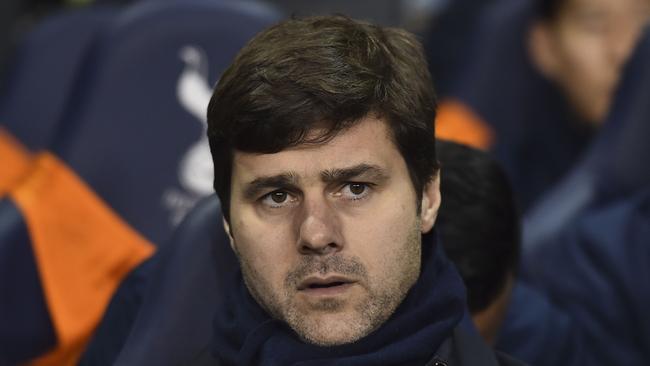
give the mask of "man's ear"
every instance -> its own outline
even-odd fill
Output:
[[[436,220],[441,201],[440,190],[440,169],[434,176],[424,187],[422,196],[420,217],[421,221],[421,232],[426,233],[431,230]]]
[[[229,224],[225,218],[222,218],[222,221],[224,229],[228,237],[231,249],[237,254],[238,253],[235,246],[234,241],[234,239],[231,233],[231,229]]]
[[[553,32],[552,25],[545,21],[540,20],[536,20],[530,28],[527,41],[529,54],[532,62],[535,67],[542,75],[551,80],[556,80],[558,76],[558,68],[559,62],[557,53],[555,48],[555,38]]]

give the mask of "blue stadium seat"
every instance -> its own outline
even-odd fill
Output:
[[[212,163],[205,134],[206,122],[206,107],[216,78],[206,82],[206,74],[218,76],[231,62],[237,51],[257,32],[280,19],[280,15],[267,7],[255,3],[198,0],[191,6],[181,1],[149,2],[157,11],[147,16],[148,22],[156,24],[167,24],[170,18],[177,19],[174,27],[193,35],[194,39],[181,41],[176,45],[170,44],[169,35],[160,34],[159,26],[139,22],[138,29],[158,29],[154,33],[163,46],[169,51],[170,59],[165,61],[177,67],[181,64],[181,71],[175,79],[166,81],[150,78],[160,85],[152,87],[157,90],[168,89],[165,98],[175,98],[163,104],[168,110],[159,112],[166,120],[175,121],[176,125],[165,126],[155,125],[168,130],[163,135],[173,138],[175,145],[183,138],[182,130],[194,137],[183,151],[170,152],[171,142],[160,139],[161,150],[154,149],[133,155],[128,152],[120,152],[124,159],[141,159],[143,165],[148,161],[156,161],[159,166],[151,172],[160,176],[149,175],[131,186],[138,194],[140,207],[125,199],[123,203],[130,208],[128,212],[116,207],[117,211],[137,228],[147,225],[152,229],[166,231],[149,237],[155,243],[165,243],[158,238],[168,238],[170,226],[161,221],[176,223],[199,198],[212,192]],[[83,364],[94,364],[96,358],[111,359],[116,355],[129,332],[131,323],[139,308],[144,284],[156,258],[151,259],[133,271],[116,293],[94,338],[82,360]],[[141,105],[132,107],[142,114],[133,119],[151,119],[151,112]],[[160,108],[158,101],[153,99],[150,108],[156,110]],[[150,60],[159,67],[166,63],[160,60]],[[154,210],[144,207],[167,206]],[[175,94],[169,94],[170,86],[174,88]],[[163,169],[162,163],[173,162]],[[131,102],[126,98],[123,103]],[[146,85],[147,90],[153,86]]]
[[[268,8],[255,3],[206,0],[184,1],[150,1],[137,4],[126,12],[103,34],[81,73],[74,95],[75,104],[65,114],[65,123],[59,131],[52,151],[59,156],[130,224],[154,243],[162,243],[187,210],[202,197],[212,192],[212,167],[206,135],[206,109],[213,85],[239,49],[257,32],[279,18]]]
[[[99,32],[117,14],[117,7],[95,6],[55,14],[47,18],[21,40],[10,61],[0,97],[0,133],[6,136],[0,140],[3,170],[0,176],[0,196],[4,196],[6,192],[29,172],[31,152],[45,149],[51,145],[57,126],[60,122],[78,72]],[[43,352],[55,345],[56,339],[42,293],[32,249],[30,245],[9,245],[15,243],[28,243],[27,228],[13,202],[7,198],[0,201],[0,280],[0,324],[0,364],[14,364]],[[13,146],[7,145],[7,138],[12,138]]]
[[[0,199],[0,325],[0,365],[14,365],[40,354],[55,346],[56,338],[50,316],[42,294],[42,289],[31,245],[6,245],[6,243],[29,243],[29,236],[26,225],[19,211],[11,201],[6,199]]]
[[[61,12],[47,18],[21,40],[8,66],[7,77],[0,89],[0,153],[3,167],[0,171],[0,197],[4,196],[10,188],[19,182],[27,173],[31,166],[31,152],[49,148],[66,106],[79,70],[96,36],[117,12],[117,8],[105,6],[94,6],[77,10]]]
[[[220,273],[229,273],[236,270],[237,261],[226,240],[226,235],[221,224],[221,214],[219,202],[216,196],[210,196],[198,205],[187,217],[175,234],[171,245],[163,249],[159,254],[159,262],[152,275],[151,284],[133,328],[115,364],[136,365],[142,364],[171,365],[185,364],[200,352],[208,344],[212,331],[212,315],[216,307]]]
[[[149,1],[137,3],[120,14],[101,31],[71,86],[72,91],[49,151],[39,155],[29,176],[17,187],[12,188],[0,206],[0,217],[12,216],[14,225],[3,225],[0,237],[4,238],[0,252],[20,256],[24,266],[2,278],[2,290],[11,297],[27,292],[47,306],[50,323],[41,326],[38,334],[21,334],[17,327],[2,327],[2,353],[13,344],[54,334],[57,350],[38,360],[44,364],[73,363],[78,360],[117,286],[131,270],[146,271],[143,261],[168,240],[176,224],[197,201],[212,191],[212,165],[205,133],[205,112],[213,84],[244,43],[260,30],[279,19],[278,14],[261,4],[238,1],[188,0],[184,1]],[[38,273],[40,281],[15,281],[23,272]],[[9,314],[17,319],[34,317],[26,307],[20,314]],[[44,348],[33,347],[30,357],[40,354]],[[24,235],[12,235],[20,226]],[[52,345],[52,338],[42,344]],[[28,355],[21,352],[21,361]]]
[[[4,127],[30,150],[35,151],[49,147],[66,106],[69,102],[69,96],[82,64],[98,33],[118,13],[115,7],[91,7],[58,13],[48,18],[40,24],[20,42],[10,62],[0,98],[0,126]]]

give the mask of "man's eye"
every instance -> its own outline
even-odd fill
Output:
[[[265,205],[269,207],[276,208],[282,207],[289,204],[293,201],[293,197],[289,193],[285,191],[274,191],[269,193],[262,197],[261,202]]]
[[[285,202],[288,196],[286,192],[273,192],[270,194],[270,198],[276,203],[281,203]]]
[[[363,193],[365,191],[366,187],[365,185],[358,183],[353,183],[349,185],[350,192],[354,194],[355,195],[359,195]]]
[[[348,183],[342,188],[341,193],[343,197],[347,199],[356,200],[364,198],[369,192],[369,185],[365,183]]]

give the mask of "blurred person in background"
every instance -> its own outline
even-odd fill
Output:
[[[650,276],[648,239],[650,235],[650,177],[644,157],[649,156],[650,112],[650,29],[646,29],[625,67],[609,113],[597,138],[570,175],[551,191],[527,217],[520,270],[522,277],[570,316],[574,324],[572,331],[578,334],[581,361],[575,364],[588,365],[650,365],[650,323],[646,314],[650,303],[649,293],[644,290]],[[540,316],[531,316],[530,301],[520,298],[519,303],[514,300],[501,333],[501,348],[523,359],[544,359],[548,362],[532,363],[542,365],[563,364],[543,342],[521,341],[523,336],[536,334]]]
[[[447,100],[442,103],[438,120],[438,136],[470,144],[493,152],[503,164],[513,184],[518,201],[524,213],[533,205],[537,198],[569,171],[591,141],[608,111],[621,71],[650,15],[650,0],[535,0],[525,1],[502,0],[485,11],[472,42],[475,46],[461,79],[457,80]]]
[[[564,310],[553,303],[548,295],[521,279],[518,273],[521,244],[519,214],[509,182],[502,168],[488,153],[449,141],[437,140],[437,152],[441,167],[441,205],[437,223],[440,237],[446,253],[459,270],[467,289],[467,301],[474,325],[486,342],[532,365],[582,365],[581,333],[575,329],[580,325]]]
[[[570,103],[581,122],[591,125],[600,125],[608,112],[621,72],[650,16],[650,0],[542,0],[539,5],[538,16],[531,25],[529,37],[529,46],[532,60],[537,69],[560,89]]]
[[[441,167],[441,204],[438,220],[439,231],[446,254],[455,263],[466,285],[468,294],[468,305],[474,322],[483,338],[492,345],[495,341],[509,302],[518,263],[520,246],[519,217],[511,188],[504,171],[489,154],[467,146],[444,140],[437,140],[437,152]]]

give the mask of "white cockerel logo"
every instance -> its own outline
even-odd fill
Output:
[[[208,141],[206,134],[207,126],[207,119],[206,112],[212,92],[212,88],[208,82],[208,63],[207,56],[203,50],[194,46],[185,46],[180,51],[180,57],[186,65],[178,78],[177,89],[177,96],[181,105],[191,114],[197,118],[203,126],[203,131],[200,139],[192,145],[182,159],[179,174],[180,183],[183,187],[196,194],[202,196],[207,195],[213,192],[212,186],[214,173]]]

